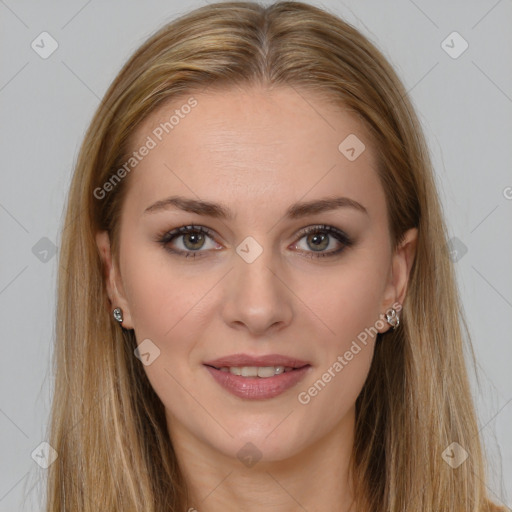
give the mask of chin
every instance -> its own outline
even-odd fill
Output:
[[[245,464],[245,459],[252,460],[258,459],[259,462],[275,462],[285,460],[296,455],[303,443],[301,439],[297,439],[291,432],[291,425],[284,426],[280,427],[279,425],[287,415],[280,415],[279,418],[272,418],[272,420],[248,423],[244,422],[236,424],[230,424],[229,429],[234,438],[224,437],[222,443],[216,448],[221,452],[230,457],[236,458]]]

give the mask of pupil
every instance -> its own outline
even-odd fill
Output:
[[[328,239],[326,234],[315,234],[311,236],[311,239],[316,247],[315,251],[316,250],[317,250],[322,242],[324,242]],[[325,243],[324,244],[324,246],[319,248],[321,249],[325,249],[325,248],[328,244],[328,242],[326,246]]]
[[[204,235],[201,233],[192,233],[184,237],[184,241],[187,248],[192,249],[196,249],[201,247],[201,243],[204,239]],[[192,240],[191,244],[187,243],[187,240]],[[199,247],[195,246],[199,243]]]

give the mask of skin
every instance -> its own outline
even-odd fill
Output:
[[[148,338],[160,349],[160,355],[144,370],[165,407],[169,433],[192,494],[190,506],[201,512],[232,510],[260,511],[262,505],[272,511],[354,511],[348,466],[354,436],[355,402],[366,379],[373,354],[375,337],[369,337],[366,346],[305,406],[298,401],[298,394],[309,389],[349,348],[359,333],[370,327],[396,302],[403,303],[416,246],[417,230],[411,229],[396,252],[392,253],[384,191],[377,176],[375,153],[361,121],[347,110],[333,108],[321,97],[284,86],[270,91],[257,86],[195,94],[198,104],[132,171],[121,217],[119,266],[112,257],[107,232],[97,233],[97,244],[107,269],[107,287],[112,306],[123,308],[125,329],[134,329],[138,343]],[[278,353],[306,360],[312,367],[304,380],[278,397],[265,400],[248,400],[233,396],[215,382],[202,362],[240,352],[255,355]],[[223,220],[171,208],[144,214],[146,207],[173,194],[225,204],[237,214],[234,220]],[[335,257],[307,258],[317,253],[310,237],[297,234],[301,228],[321,224],[339,228],[355,241]],[[348,197],[365,206],[367,213],[346,207],[293,220],[284,218],[285,210],[296,201],[308,201],[334,195]],[[202,252],[197,259],[171,254],[156,240],[159,233],[190,224],[206,226],[216,234],[213,240],[206,236],[203,246],[189,236],[179,236],[168,244],[177,249]],[[177,100],[153,113],[136,131],[132,146],[137,149],[156,126],[186,102]],[[350,134],[355,134],[367,147],[355,161],[349,161],[337,147]],[[253,263],[247,263],[235,250],[247,236],[252,236],[264,250]],[[248,441],[255,445],[262,458],[250,468],[243,464],[236,455]],[[320,251],[326,253],[344,246],[330,234]],[[378,331],[383,333],[391,327],[381,321]]]

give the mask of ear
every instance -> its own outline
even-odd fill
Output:
[[[125,295],[119,270],[112,257],[109,235],[107,231],[101,231],[96,234],[96,242],[103,265],[103,274],[105,281],[107,293],[111,303],[111,311],[117,307],[121,308],[123,313],[123,318],[122,327],[128,329],[134,329],[129,307]]]
[[[399,312],[405,299],[410,273],[415,256],[418,232],[417,228],[411,228],[405,234],[402,241],[392,257],[392,262],[385,290],[384,297],[381,307],[382,313],[388,312],[393,307]],[[392,328],[386,323],[385,327],[378,331],[382,333]],[[397,302],[401,306],[397,309]]]

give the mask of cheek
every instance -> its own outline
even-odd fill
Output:
[[[328,272],[320,278],[317,276],[304,280],[298,295],[302,297],[309,297],[304,302],[308,308],[316,314],[323,325],[330,340],[336,340],[335,345],[340,349],[367,328],[374,326],[379,317],[382,291],[384,283],[383,276],[375,260],[365,260],[358,257],[358,262],[350,263],[339,268]]]
[[[131,315],[137,337],[160,338],[164,331],[172,328],[168,305],[173,304],[179,305],[177,289],[167,283],[165,276],[154,267],[142,259],[138,265],[127,265],[124,278],[125,290],[129,305]]]
[[[183,263],[177,265],[166,253],[149,249],[139,248],[124,252],[123,283],[128,302],[138,345],[151,339],[151,344],[142,346],[148,347],[151,359],[144,369],[153,388],[167,407],[177,408],[183,411],[194,412],[194,404],[188,401],[184,395],[182,385],[189,389],[194,389],[197,376],[194,372],[190,373],[190,354],[198,340],[204,335],[205,322],[200,313],[208,302],[207,292],[216,281],[200,275],[193,277],[191,272],[183,272]]]
[[[189,313],[205,294],[208,288],[208,279],[203,276],[192,277],[190,273],[183,272],[183,263],[177,265],[174,259],[162,250],[156,249],[133,248],[126,250],[122,270],[124,287],[136,333],[138,338],[151,338],[162,342],[166,339],[172,338],[174,331],[179,328],[180,324],[187,323]],[[136,243],[131,246],[136,248]]]
[[[306,415],[303,424],[304,428],[314,428],[315,418],[321,417],[323,424],[322,429],[333,425],[347,414],[354,404],[366,380],[372,362],[381,295],[377,292],[382,285],[382,275],[376,262],[358,260],[358,264],[348,266],[344,269],[332,273],[331,278],[325,281],[324,293],[317,293],[309,304],[312,310],[316,311],[324,324],[328,329],[327,335],[318,336],[317,344],[323,348],[317,352],[319,360],[315,373],[309,381],[304,383],[298,391],[297,402]]]

